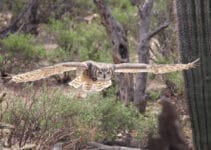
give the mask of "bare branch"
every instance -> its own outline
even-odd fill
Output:
[[[93,142],[89,143],[88,144],[88,145],[96,147],[99,149],[103,149],[114,150],[141,150],[138,148],[132,148],[128,147],[116,146],[110,146],[99,143]]]
[[[4,99],[5,95],[6,97],[6,92],[5,94],[4,92],[0,94],[0,103],[2,103]]]
[[[138,7],[139,15],[141,18],[145,17],[149,17],[151,15],[151,11],[153,6],[154,0],[146,0],[144,4],[142,6],[138,5],[140,6],[136,6]]]
[[[16,32],[22,29],[24,25],[27,25],[31,23],[32,24],[34,23],[37,11],[37,7],[38,7],[40,1],[38,0],[31,0],[22,10],[16,18],[9,27],[8,27],[2,31],[0,31],[0,39],[5,38],[3,37],[10,35],[8,34]]]
[[[167,20],[166,22],[161,25],[153,31],[148,34],[148,39],[152,38],[154,36],[160,32],[161,31],[168,27],[169,23]]]
[[[142,6],[140,0],[131,0],[131,3],[137,7],[138,9],[139,16],[142,17],[149,16],[151,12],[153,5],[152,5],[154,1],[155,0],[146,0]]]

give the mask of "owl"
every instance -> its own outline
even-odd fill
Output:
[[[70,62],[60,63],[52,66],[46,67],[41,68],[33,71],[15,75],[11,77],[11,81],[18,83],[38,80],[52,76],[52,75],[61,74],[65,72],[76,70],[78,72],[79,72],[75,79],[72,80],[69,84],[69,85],[74,87],[75,88],[80,88],[84,91],[88,92],[92,92],[94,91],[96,92],[101,91],[106,88],[112,85],[112,81],[111,80],[114,76],[115,74],[122,73],[138,73],[147,72],[157,74],[169,73],[170,72],[186,70],[192,68],[194,68],[199,60],[199,59],[187,64],[154,64],[132,63],[128,63],[114,64],[98,62],[93,61],[77,62]]]

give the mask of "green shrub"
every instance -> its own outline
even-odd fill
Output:
[[[156,57],[155,63],[160,64],[169,64],[174,63],[174,56],[171,55],[167,57],[165,57],[161,55],[160,55]]]
[[[8,7],[11,12],[12,10],[12,13],[16,14],[15,15],[19,14],[21,10],[25,7],[26,4],[27,6],[28,1],[26,0],[2,0],[1,4],[4,4],[7,9]]]
[[[97,129],[97,133],[96,137],[99,140],[107,139],[108,140],[115,139],[118,133],[122,133],[128,131],[132,131],[132,129],[135,129],[136,119],[140,118],[138,116],[138,112],[134,111],[137,109],[130,107],[126,107],[121,103],[117,101],[114,100],[116,99],[111,97],[107,98],[95,97],[96,98],[91,97],[89,100],[88,104],[86,106],[87,108],[82,109],[84,110],[81,115],[82,121],[90,127],[94,126],[92,125],[94,124]],[[97,103],[94,105],[92,104]]]
[[[48,51],[46,55],[47,55],[47,57],[48,61],[52,61],[56,59],[62,61],[63,60],[67,60],[64,58],[68,57],[67,56],[66,52],[61,48],[59,47],[51,51]],[[66,59],[68,60],[70,59]]]
[[[0,72],[3,68],[1,67],[3,67],[3,63],[4,59],[3,56],[0,55]]]
[[[2,45],[5,52],[9,58],[11,58],[15,57],[24,59],[29,60],[36,59],[34,58],[39,58],[45,56],[45,52],[44,48],[43,48],[36,43],[35,44],[35,40],[31,35],[17,34],[10,34],[8,37],[0,41]]]
[[[36,91],[30,89],[34,88],[29,88],[28,90],[24,89],[27,94],[27,91],[29,95],[26,99],[18,98],[10,99],[8,103],[8,108],[4,112],[3,117],[3,121],[11,124],[15,126],[14,137],[19,143],[19,146],[23,146],[25,142],[29,142],[31,141],[41,143],[45,145],[49,145],[51,146],[60,140],[64,138],[64,134],[68,134],[65,136],[68,141],[66,143],[71,143],[75,136],[72,137],[71,133],[62,133],[71,130],[74,134],[73,128],[74,128],[73,124],[75,123],[70,120],[74,120],[76,116],[77,118],[78,111],[80,107],[77,103],[73,103],[66,97],[55,91],[51,93],[46,94],[48,89],[43,88],[41,91],[41,95],[35,95]],[[53,141],[55,143],[50,143]]]
[[[74,128],[74,136],[81,137],[83,141],[91,141],[93,140],[102,141],[106,139],[109,140],[115,139],[118,133],[136,133],[135,137],[142,139],[146,137],[149,132],[155,131],[156,127],[156,117],[148,112],[145,113],[151,117],[147,117],[139,114],[133,106],[125,107],[121,102],[117,101],[114,95],[106,98],[99,94],[95,95],[91,95],[83,100],[79,100],[75,97],[71,98],[62,94],[62,91],[58,90],[51,91],[51,92],[47,89],[43,88],[41,95],[32,94],[32,96],[25,100],[15,98],[14,100],[10,100],[8,108],[5,111],[3,115],[3,121],[12,124],[16,127],[15,134],[16,138],[20,138],[17,136],[24,131],[26,130],[29,132],[23,134],[34,133],[26,140],[35,140],[34,137],[47,136],[53,131],[63,129],[63,127],[70,128]],[[29,93],[35,93],[35,91],[29,91]]]
[[[73,23],[75,24],[77,23],[72,22],[68,20],[61,21],[55,20],[51,20],[51,21],[48,27],[54,34],[58,44],[65,53],[68,58],[68,59],[72,60],[76,57],[80,59],[81,61],[90,59],[92,60],[99,61],[103,61],[107,62],[111,61],[111,50],[110,46],[108,42],[107,36],[103,26],[93,23],[92,24],[82,23],[73,26]]]
[[[82,123],[84,125],[82,130],[79,130],[79,132],[84,132],[88,134],[89,140],[88,138],[89,141],[92,136],[92,140],[102,141],[106,139],[107,140],[113,140],[118,137],[117,136],[118,133],[127,133],[127,132],[131,133],[135,131],[137,133],[135,137],[142,140],[146,137],[149,132],[156,132],[156,128],[157,120],[155,116],[149,112],[146,112],[146,115],[148,115],[151,117],[146,117],[142,115],[141,116],[135,107],[131,105],[127,107],[125,107],[123,103],[119,101],[117,101],[115,96],[110,95],[106,97],[102,97],[101,95],[90,95],[84,102],[83,100],[81,104],[80,105],[80,127]],[[91,131],[89,132],[87,133],[87,131]]]
[[[149,96],[151,100],[155,101],[159,99],[161,94],[162,90],[150,90],[149,92]]]
[[[174,94],[179,94],[179,95],[183,94],[184,88],[184,82],[183,77],[181,72],[171,72],[173,73],[168,73],[162,76],[165,76],[165,80],[169,80],[171,82],[176,85],[176,88],[174,92],[177,92]],[[157,57],[156,61],[155,62],[159,64],[172,64],[176,62],[174,62],[175,58],[174,60],[175,56],[174,55],[170,55],[167,59],[167,57],[160,56],[162,57]]]
[[[89,10],[90,13],[95,7],[93,1],[81,0],[76,0],[78,1],[74,1],[76,7],[73,8],[76,15],[77,13],[78,17],[80,13],[80,15],[87,15],[87,12],[85,11],[80,11],[83,10]]]
[[[184,81],[183,76],[181,72],[172,72],[174,73],[170,73],[166,74],[166,78],[175,85],[176,85],[176,90],[175,88],[176,92],[175,90],[176,93],[174,94],[179,94],[180,95],[184,93]]]
[[[135,14],[137,14],[137,10],[135,6],[132,5],[130,1],[126,0],[119,1],[115,0],[109,1],[110,4],[109,7],[111,7],[113,16],[117,19],[128,33],[128,37],[130,37],[132,33],[133,38],[135,36],[137,36],[137,30],[139,30],[139,24],[138,26],[139,16]]]
[[[41,58],[45,58],[46,57],[46,53],[43,47],[37,43],[36,43],[35,39],[32,35],[16,34],[10,34],[9,36],[1,40],[0,41],[2,48],[0,51],[0,53],[2,56],[4,61],[3,62],[3,67],[2,69],[7,72],[11,72],[16,73],[20,71],[25,71],[25,69],[30,68],[36,61],[36,65],[37,63]]]

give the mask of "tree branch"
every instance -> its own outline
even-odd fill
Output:
[[[13,33],[19,31],[23,26],[24,25],[28,23],[35,23],[33,22],[35,18],[33,17],[36,17],[31,15],[36,15],[37,8],[39,3],[39,0],[31,0],[22,10],[15,19],[10,26],[5,29],[2,31],[0,31],[0,39],[1,39],[7,36],[11,33]],[[31,14],[34,13],[36,14]],[[31,17],[33,18],[30,18]],[[30,20],[31,19],[33,20]]]
[[[140,150],[142,149],[136,148],[125,147],[119,146],[110,146],[99,143],[93,142],[89,143],[88,144],[88,145],[96,147],[99,149],[114,150]]]
[[[138,5],[140,6],[136,6],[138,7],[139,15],[141,18],[145,17],[149,17],[150,16],[154,1],[155,0],[146,0],[144,4],[142,6]]]
[[[165,23],[161,25],[153,31],[148,34],[148,39],[152,38],[154,36],[164,29],[168,27],[169,23],[167,20]]]

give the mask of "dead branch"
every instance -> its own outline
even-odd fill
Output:
[[[33,25],[36,21],[35,22],[37,8],[39,3],[39,0],[31,0],[28,4],[28,5],[23,8],[23,9],[12,23],[10,26],[2,31],[0,31],[0,39],[4,38],[4,37],[9,35],[10,33],[14,33],[21,30],[24,26],[27,28],[26,26],[29,25],[30,27],[31,28],[26,30],[31,30]]]
[[[150,39],[157,34],[163,30],[168,27],[169,23],[167,20],[166,22],[158,27],[153,31],[148,34],[148,38]]]
[[[168,23],[166,22],[162,25],[158,27],[158,28],[151,32],[150,29],[150,22],[152,10],[153,8],[154,0],[146,0],[144,4],[142,6],[138,5],[136,5],[138,9],[140,18],[139,36],[138,53],[139,59],[139,63],[143,63],[147,64],[149,63],[149,59],[150,53],[149,54],[150,44],[150,38],[151,38],[159,32],[164,29],[168,26]],[[145,90],[146,90],[147,77],[147,73],[141,73],[137,75],[136,79],[134,99],[134,103],[137,107],[139,111],[139,112],[143,113],[145,112],[147,95],[146,94]]]
[[[5,97],[6,97],[6,93],[4,92],[0,94],[0,103],[2,103],[3,102]]]
[[[138,8],[140,19],[139,35],[138,54],[139,59],[139,63],[144,63],[148,64],[149,62],[149,58],[150,38],[149,40],[148,35],[150,32],[150,17],[151,15],[154,2],[154,0],[146,0],[143,6],[137,5]],[[146,97],[147,97],[145,92],[146,88],[147,77],[147,73],[139,73],[136,78],[134,99],[134,103],[135,105],[138,109],[140,113],[144,113],[145,112],[146,104]]]
[[[143,5],[143,6],[138,5],[140,6],[138,6],[139,12],[140,17],[142,18],[146,18],[150,16],[151,15],[151,11],[153,7],[154,0],[147,0]]]
[[[140,150],[142,149],[136,148],[125,147],[119,146],[110,146],[99,143],[94,142],[90,142],[89,144],[88,142],[88,145],[96,147],[97,149],[106,150]]]

